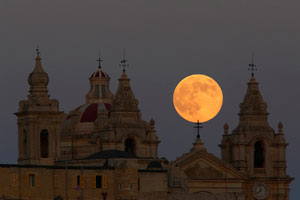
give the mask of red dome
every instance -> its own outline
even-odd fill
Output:
[[[99,70],[93,73],[92,74],[90,77],[91,78],[97,78],[101,77],[105,78],[109,78],[108,74],[102,71],[103,70]]]
[[[111,107],[111,104],[105,103],[93,103],[91,104],[85,104],[75,109],[75,111],[80,112],[81,112],[81,114],[79,122],[94,122],[98,119],[97,118],[98,113],[103,112],[108,112],[108,116],[109,115]],[[67,118],[67,120],[71,118],[70,114]]]

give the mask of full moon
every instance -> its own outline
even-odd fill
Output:
[[[215,80],[208,76],[200,74],[195,74],[187,77],[180,81],[176,87],[173,94],[173,103],[176,110],[179,115],[186,120],[192,122],[205,122],[213,118],[217,115],[221,108],[223,103],[223,94],[221,88]]]

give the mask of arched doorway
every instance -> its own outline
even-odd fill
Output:
[[[41,131],[40,136],[40,154],[41,158],[48,158],[49,154],[48,156],[49,152],[48,154],[48,131],[44,129],[44,130]]]
[[[136,152],[136,147],[134,139],[130,138],[128,138],[127,140],[126,138],[125,145],[125,152],[127,152],[135,154]]]
[[[254,144],[254,168],[263,168],[264,166],[264,157],[265,159],[264,152],[264,146],[262,142],[258,141]]]

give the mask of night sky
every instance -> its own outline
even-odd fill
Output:
[[[252,52],[254,52],[254,61],[258,69],[254,74],[260,85],[260,90],[264,99],[268,103],[269,123],[277,131],[277,122],[282,121],[286,139],[289,144],[287,151],[288,174],[296,179],[291,185],[290,199],[296,199],[300,194],[300,162],[299,158],[300,144],[299,130],[300,108],[299,78],[300,70],[300,0],[193,0],[185,1],[181,0],[147,1],[136,0],[78,1],[73,0],[57,1],[27,1],[0,0],[0,85],[1,97],[0,128],[0,163],[17,163],[17,130],[16,117],[12,114],[18,111],[18,101],[27,98],[29,88],[27,79],[35,64],[35,48],[39,46],[44,70],[49,73],[50,81],[48,87],[51,97],[59,100],[61,111],[68,112],[85,102],[85,96],[89,90],[89,77],[97,68],[98,51],[100,47],[103,60],[103,70],[111,76],[110,90],[115,92],[122,69],[118,66],[123,55],[123,48],[126,48],[127,59],[130,65],[126,72],[131,79],[131,85],[139,104],[143,119],[148,121],[153,117],[156,122],[156,129],[161,142],[158,155],[172,160],[190,150],[195,137],[194,125],[182,119],[176,112],[173,106],[172,96],[177,83],[185,77],[192,74],[205,74],[215,79],[223,89],[224,101],[223,106],[216,118],[204,123],[201,136],[207,150],[220,157],[220,150],[217,145],[221,142],[224,122],[228,122],[230,131],[237,126],[238,120],[239,104],[243,99],[251,73],[248,69]]]

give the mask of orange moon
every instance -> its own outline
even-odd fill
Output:
[[[186,120],[192,122],[205,122],[213,118],[217,115],[221,108],[223,103],[223,95],[222,90],[219,85],[215,80],[208,76],[200,74],[195,74],[187,77],[180,81],[176,87],[173,94],[173,103],[176,110],[179,115]]]

